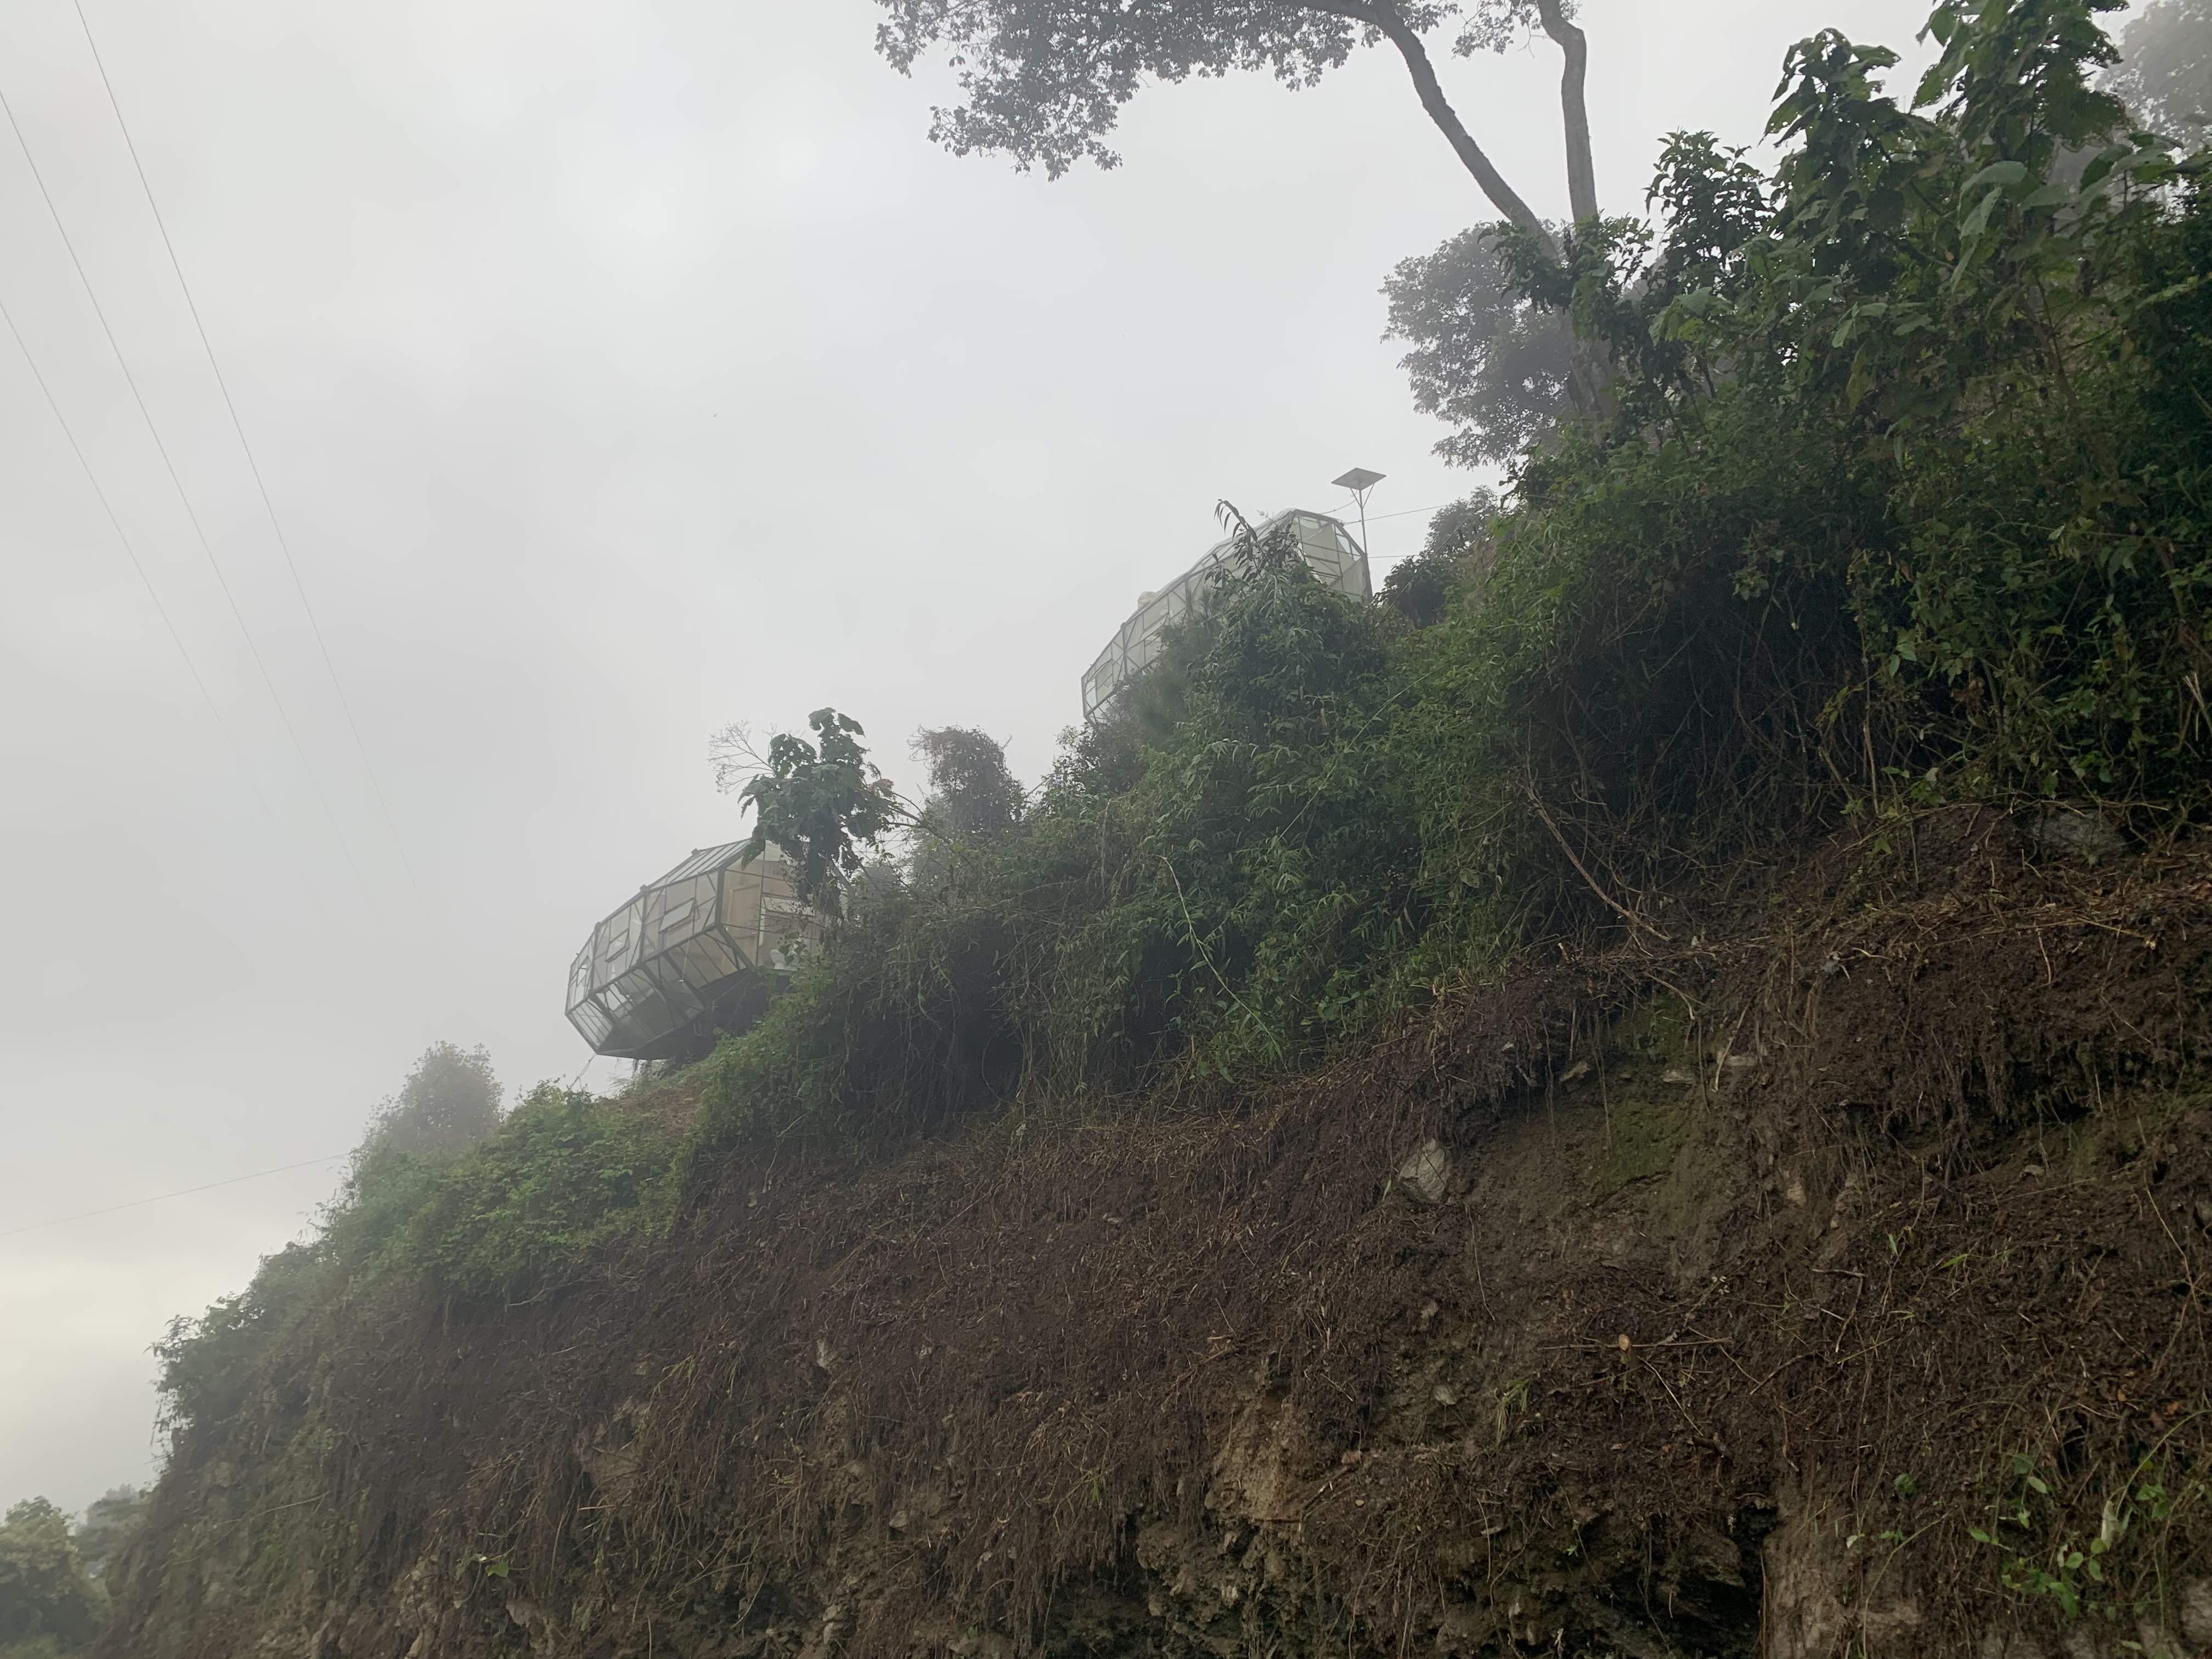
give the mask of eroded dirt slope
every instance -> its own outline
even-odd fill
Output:
[[[1455,1654],[2100,1656],[2211,1650],[2212,1091],[2206,1068],[2212,879],[2193,855],[2085,866],[1981,818],[1945,820],[1885,860],[1830,851],[1778,899],[1457,994],[1375,1052],[1305,1084],[1205,1112],[1033,1110],[880,1162],[787,1158],[744,1164],[669,1242],[616,1254],[532,1305],[466,1310],[388,1290],[327,1309],[295,1335],[246,1412],[179,1444],[148,1539],[125,1566],[108,1656],[686,1656]]]

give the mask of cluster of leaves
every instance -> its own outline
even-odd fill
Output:
[[[2179,802],[2201,793],[2212,728],[2204,699],[2208,409],[2198,392],[2212,366],[2203,170],[2153,133],[2129,131],[2124,106],[2093,84],[2115,52],[2094,21],[2115,0],[1963,0],[1937,7],[1929,27],[1942,50],[1907,111],[1876,88],[1893,56],[1826,32],[1794,49],[1771,131],[1792,148],[1771,183],[1698,135],[1675,137],[1654,191],[1666,234],[1661,251],[1616,233],[1566,276],[1525,255],[1522,269],[1606,339],[1617,366],[1618,425],[1606,441],[1647,476],[1674,458],[1728,459],[1764,423],[1798,453],[1815,511],[1848,499],[1863,504],[1844,542],[1818,544],[1832,517],[1779,520],[1774,537],[1734,540],[1732,581],[1749,600],[1841,586],[1885,738],[1881,760],[1918,787],[1978,793],[2020,789]],[[1584,462],[1533,468],[1538,489],[1574,480]]]
[[[46,1498],[33,1498],[13,1504],[0,1524],[0,1659],[64,1659],[90,1641],[106,1614],[106,1600],[99,1584],[88,1573],[70,1529],[68,1516]]]
[[[2012,1454],[2002,1474],[1992,1470],[1989,1483],[1997,1489],[1984,1521],[1968,1528],[1972,1540],[2001,1554],[2000,1581],[2018,1598],[2051,1602],[2068,1623],[2084,1619],[2124,1628],[2158,1611],[2157,1583],[2165,1577],[2156,1547],[2180,1518],[2202,1508],[2208,1494],[2203,1483],[2156,1446],[2117,1480],[2099,1480],[2100,1470],[2087,1478],[2105,1487],[2095,1531],[2076,1535],[2064,1527],[2067,1508],[2054,1492],[2056,1475],[2024,1454]]]
[[[261,1361],[286,1331],[325,1303],[340,1276],[332,1270],[339,1257],[326,1241],[290,1245],[264,1259],[246,1290],[218,1300],[197,1318],[180,1316],[171,1322],[165,1337],[153,1346],[159,1367],[161,1428],[171,1431],[228,1421],[246,1406],[259,1380]]]
[[[397,1098],[375,1116],[343,1188],[313,1236],[265,1258],[246,1290],[216,1302],[198,1317],[176,1319],[156,1347],[165,1422],[171,1430],[219,1424],[234,1416],[264,1382],[264,1363],[286,1334],[355,1287],[393,1280],[423,1285],[455,1305],[483,1307],[544,1294],[609,1239],[647,1230],[666,1212],[680,1139],[636,1097],[612,1101],[545,1082],[503,1118],[419,1141],[408,1126],[451,1125],[458,1105],[495,1103],[501,1091],[484,1056],[439,1043],[424,1054]]]
[[[394,1259],[457,1299],[477,1304],[542,1294],[567,1269],[614,1237],[639,1231],[662,1212],[672,1162],[672,1136],[647,1111],[550,1084],[534,1089],[495,1133],[463,1154],[431,1188],[398,1240]]]
[[[1412,348],[1402,359],[1419,410],[1451,423],[1454,430],[1434,447],[1445,460],[1467,466],[1511,465],[1556,431],[1568,408],[1573,338],[1565,316],[1531,298],[1501,254],[1507,228],[1484,224],[1460,233],[1431,253],[1403,259],[1385,283],[1389,323],[1386,337],[1406,341]]]
[[[1003,745],[979,730],[950,726],[920,730],[914,739],[911,750],[927,768],[931,787],[921,814],[927,832],[939,841],[963,843],[987,842],[1001,837],[1018,823],[1024,807],[1024,792],[1009,769]]]
[[[1382,604],[1415,627],[1429,627],[1443,619],[1453,592],[1484,576],[1494,564],[1497,550],[1492,527],[1501,514],[1497,497],[1488,489],[1478,489],[1464,499],[1437,512],[1429,523],[1421,550],[1390,568],[1381,594]]]
[[[1108,141],[1121,111],[1144,83],[1265,70],[1287,87],[1312,87],[1360,46],[1445,27],[1456,30],[1451,49],[1460,55],[1504,50],[1552,15],[1571,17],[1575,6],[1554,0],[1387,0],[1374,6],[1309,0],[1240,0],[1200,8],[1119,3],[1117,0],[992,0],[958,5],[945,0],[880,0],[888,15],[878,30],[878,50],[902,74],[940,49],[956,71],[962,102],[933,111],[933,139],[958,154],[997,151],[1057,178],[1082,161],[1112,168],[1121,160]]]
[[[2176,138],[2202,141],[2212,125],[2212,0],[2153,0],[2125,28],[2120,40],[2121,60],[2102,79],[2104,88],[2122,100],[2139,123]]]
[[[947,860],[915,859],[902,881],[871,896],[756,1030],[718,1054],[702,1146],[710,1150],[737,1136],[827,1127],[872,1136],[889,1124],[923,1127],[977,1104],[1038,1089],[1054,1093],[1143,1088],[1170,1068],[1233,1076],[1291,1063],[1349,1024],[1387,976],[1376,966],[1406,950],[1422,929],[1408,878],[1418,862],[1411,812],[1372,752],[1398,692],[1389,617],[1316,580],[1286,536],[1262,538],[1240,524],[1236,560],[1213,591],[1212,608],[1170,632],[1164,656],[1109,718],[1077,738],[1019,819]]]
[[[434,1043],[419,1060],[397,1095],[382,1103],[374,1118],[363,1150],[410,1154],[456,1151],[478,1141],[498,1127],[501,1091],[484,1048],[465,1051],[450,1042]]]
[[[755,825],[744,856],[757,860],[773,844],[790,860],[799,898],[833,917],[841,913],[844,887],[866,862],[863,848],[910,817],[860,743],[864,730],[849,718],[825,707],[809,716],[813,741],[788,733],[777,733],[757,767],[744,728],[733,726],[715,739],[718,770],[726,788],[741,776],[740,805],[755,814]]]

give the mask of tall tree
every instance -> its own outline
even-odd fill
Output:
[[[493,1073],[489,1055],[483,1047],[465,1052],[449,1042],[440,1042],[425,1050],[395,1097],[385,1102],[376,1115],[365,1148],[412,1152],[457,1150],[481,1139],[498,1126],[501,1087]]]
[[[1507,465],[1553,429],[1567,408],[1575,366],[1571,331],[1561,313],[1537,306],[1516,283],[1500,258],[1499,226],[1476,226],[1449,240],[1432,253],[1402,260],[1383,286],[1389,309],[1387,337],[1404,340],[1413,348],[1400,362],[1410,377],[1417,408],[1449,423],[1455,430],[1435,446],[1436,453],[1460,465]]]
[[[1458,55],[1504,48],[1540,28],[1563,50],[1562,118],[1571,212],[1577,221],[1598,213],[1584,90],[1588,42],[1574,21],[1575,0],[1214,0],[1199,6],[1184,0],[878,0],[890,15],[878,28],[878,51],[902,73],[932,51],[943,50],[956,70],[963,101],[933,112],[933,138],[957,153],[1001,152],[1057,178],[1082,159],[1110,168],[1120,160],[1107,141],[1122,108],[1146,80],[1166,82],[1265,70],[1289,86],[1311,86],[1362,47],[1389,44],[1403,61],[1423,109],[1486,198],[1503,216],[1556,250],[1553,234],[1498,169],[1447,97],[1425,36],[1455,27],[1449,48]]]
[[[45,1640],[65,1652],[91,1639],[103,1615],[103,1595],[87,1575],[70,1534],[67,1516],[49,1500],[36,1497],[14,1504],[0,1523],[0,1648]]]
[[[2156,0],[2127,24],[2118,42],[2122,61],[2107,71],[2101,84],[2121,99],[2134,118],[2166,137],[2194,145],[2212,142],[2212,0]]]
[[[959,842],[986,842],[994,839],[1020,821],[1024,793],[1007,763],[1003,745],[984,732],[969,727],[921,728],[915,736],[910,750],[927,766],[928,790],[921,815],[926,828]]]
[[[945,727],[919,729],[910,744],[910,754],[927,766],[927,792],[914,819],[915,837],[906,866],[908,878],[919,886],[943,881],[955,867],[954,850],[961,847],[986,846],[998,841],[1021,822],[1025,794],[1008,766],[1003,745],[987,733],[975,728]]]

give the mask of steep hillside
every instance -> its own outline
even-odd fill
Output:
[[[112,1659],[733,1656],[1534,1654],[2089,1659],[2212,1646],[2208,1231],[2212,1224],[2212,152],[2184,157],[2095,89],[2100,0],[1993,0],[1938,9],[1939,59],[1908,110],[1878,88],[1891,56],[1826,32],[1790,52],[1771,178],[1705,134],[1669,140],[1644,226],[1587,222],[1566,254],[1491,238],[1528,303],[1566,315],[1612,372],[1602,404],[1522,458],[1509,507],[1471,500],[1384,605],[1324,590],[1290,545],[1242,529],[1212,599],[1027,799],[976,733],[927,810],[897,805],[846,714],[775,737],[743,800],[834,926],[757,1025],[662,1091],[605,1102],[547,1085],[465,1151],[365,1153],[329,1224],[163,1347],[174,1449],[146,1539],[120,1569]],[[862,866],[894,817],[920,838],[903,866]]]
[[[520,1304],[463,1307],[396,1284],[335,1300],[288,1331],[233,1417],[183,1437],[103,1651],[153,1659],[245,1656],[1130,1654],[2179,1655],[2212,1643],[2212,860],[2181,851],[2092,867],[1990,813],[1926,817],[1888,854],[1831,848],[1722,937],[1554,961],[1468,991],[1316,1079],[1207,1109],[998,1120],[883,1158],[743,1158],[659,1246],[605,1249],[572,1279]]]

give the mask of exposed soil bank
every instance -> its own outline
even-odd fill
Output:
[[[1012,1117],[877,1163],[795,1157],[743,1166],[665,1242],[608,1258],[531,1305],[466,1310],[386,1291],[325,1309],[289,1339],[245,1411],[180,1443],[145,1539],[120,1571],[112,1659],[490,1656],[1169,1655],[2076,1656],[2212,1651],[2212,863],[2179,854],[2092,869],[1987,818],[1924,826],[1885,884],[1832,852],[1780,903],[1697,941],[1644,939],[1459,994],[1368,1056],[1229,1111]]]

